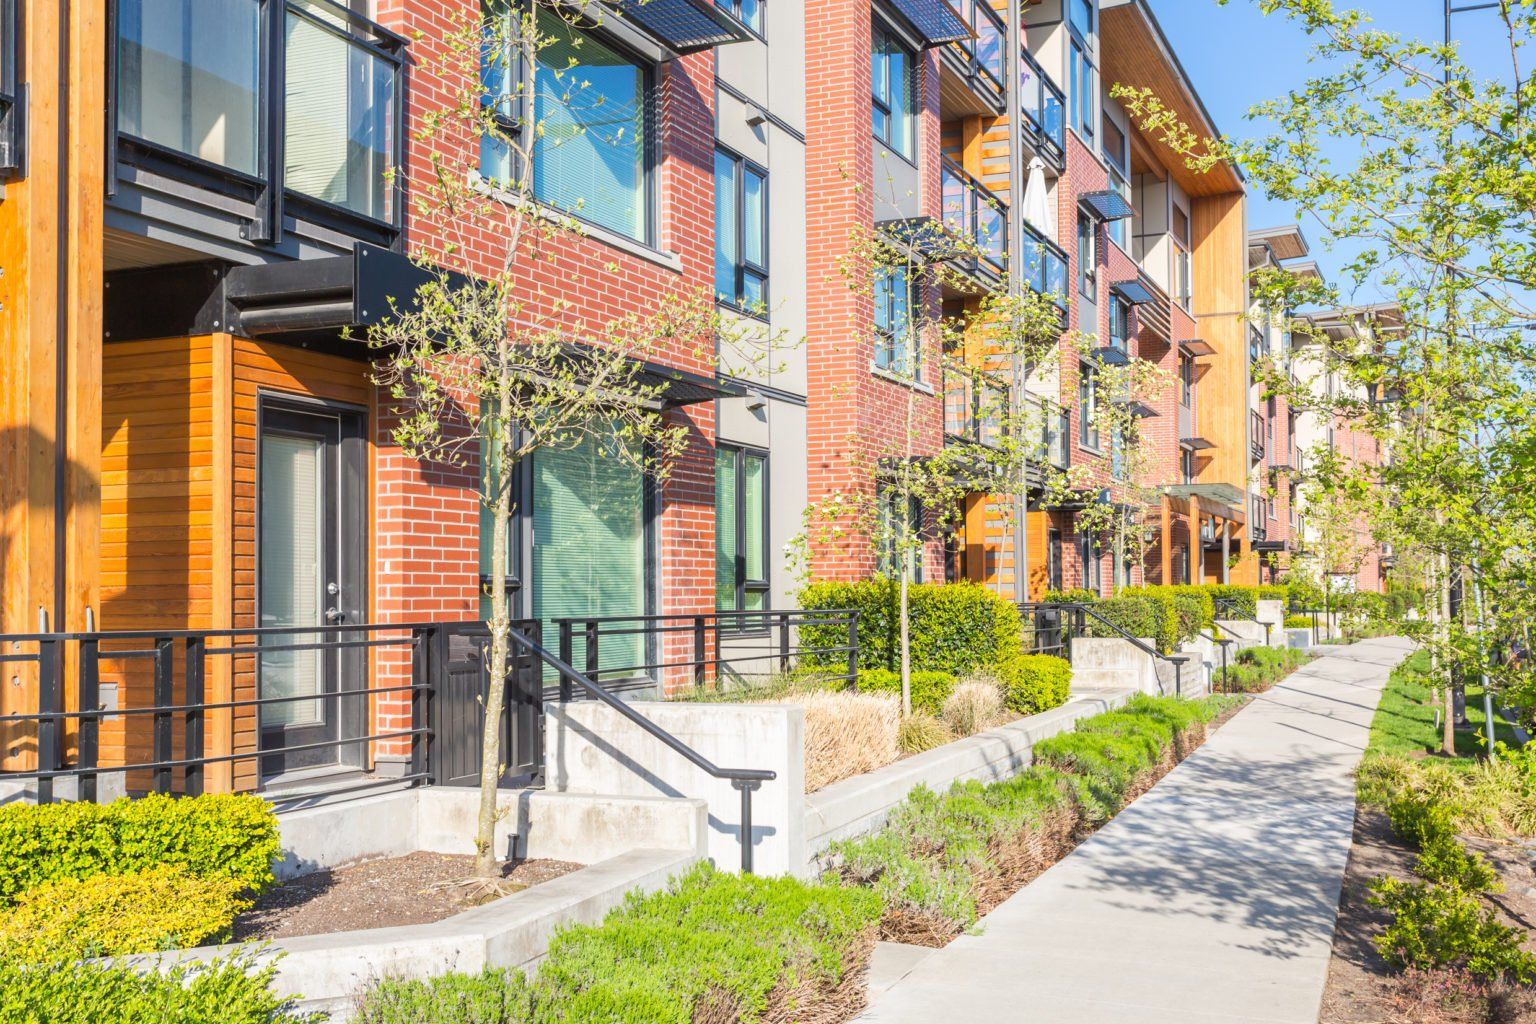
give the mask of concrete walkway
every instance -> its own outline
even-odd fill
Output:
[[[872,1007],[861,1019],[872,1024],[931,1024],[935,1021],[1174,1024],[1265,1022],[1316,1023],[1328,967],[1338,898],[1351,840],[1354,799],[1353,770],[1365,747],[1369,723],[1389,672],[1411,649],[1403,640],[1380,640],[1335,648],[1254,701],[1165,779],[1052,869],[999,907],[971,934],[933,952],[882,944],[872,970]]]

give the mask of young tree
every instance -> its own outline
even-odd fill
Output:
[[[1525,332],[1536,313],[1536,86],[1519,58],[1536,28],[1536,10],[1527,0],[1499,0],[1493,14],[1505,30],[1506,56],[1472,70],[1455,49],[1377,30],[1365,15],[1322,0],[1253,0],[1264,13],[1286,18],[1314,38],[1317,74],[1288,95],[1254,108],[1277,127],[1254,141],[1199,138],[1154,94],[1116,87],[1135,119],[1202,169],[1221,159],[1239,162],[1255,185],[1317,224],[1326,238],[1349,249],[1339,288],[1308,287],[1279,274],[1254,281],[1269,308],[1297,308],[1310,302],[1338,306],[1349,293],[1369,292],[1393,302],[1403,314],[1398,329],[1361,345],[1322,345],[1326,366],[1344,385],[1331,394],[1310,392],[1277,379],[1299,409],[1341,418],[1377,438],[1392,458],[1380,467],[1338,465],[1315,478],[1326,498],[1372,490],[1371,526],[1384,536],[1411,537],[1429,556],[1440,613],[1415,628],[1445,677],[1456,667],[1495,665],[1489,652],[1514,640],[1536,610],[1536,564],[1529,541],[1536,526],[1536,492],[1531,489],[1536,420],[1530,415],[1533,363]],[[1484,598],[1481,628],[1460,636],[1446,613],[1453,579],[1462,571],[1478,581]]]
[[[553,265],[584,230],[576,218],[588,196],[556,209],[534,200],[534,148],[584,143],[622,148],[642,129],[639,112],[601,94],[578,69],[583,36],[573,31],[577,16],[563,8],[507,2],[484,4],[483,17],[460,19],[439,42],[433,80],[443,85],[442,100],[421,115],[414,143],[429,165],[410,185],[421,247],[413,256],[425,279],[416,294],[397,301],[390,317],[369,333],[376,352],[375,381],[392,398],[393,440],[409,457],[480,470],[480,498],[489,526],[489,644],[473,884],[496,890],[497,858],[492,844],[501,771],[500,726],[512,643],[512,610],[502,581],[510,576],[510,525],[517,508],[516,474],[536,453],[599,445],[604,458],[629,462],[661,485],[688,442],[688,422],[663,408],[663,384],[642,367],[647,361],[692,361],[712,367],[717,339],[734,340],[739,328],[718,317],[712,294],[685,292],[667,296],[654,309],[597,321],[565,290],[540,286],[539,265]]]

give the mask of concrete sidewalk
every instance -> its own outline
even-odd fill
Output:
[[[1366,745],[1368,726],[1390,670],[1411,651],[1405,640],[1378,640],[1337,648],[1295,673],[1234,717],[1203,748],[1056,866],[988,915],[978,931],[934,952],[881,945],[872,972],[872,1008],[860,1019],[871,1024],[931,1024],[935,1021],[1174,1024],[1260,1022],[1316,1023],[1327,972],[1338,898],[1351,840],[1354,800],[1353,770]]]

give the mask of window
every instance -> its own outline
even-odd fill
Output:
[[[904,552],[908,560],[911,582],[921,582],[923,578],[923,517],[921,505],[917,498],[909,495],[905,503],[897,492],[886,490],[879,497],[877,530],[879,541],[877,572],[890,578],[898,575],[898,552]],[[902,509],[903,503],[906,507],[904,517]]]
[[[1077,225],[1077,251],[1078,287],[1080,298],[1096,307],[1097,295],[1097,275],[1098,253],[1097,238],[1098,220],[1085,211],[1079,210]],[[1091,319],[1081,313],[1079,320],[1084,330],[1089,330],[1090,323],[1096,327],[1096,315]]]
[[[922,379],[922,360],[912,312],[917,300],[914,286],[905,267],[876,269],[874,285],[875,328],[875,365],[880,369],[918,381]]]
[[[1101,444],[1097,413],[1098,391],[1097,371],[1091,364],[1083,363],[1080,367],[1079,392],[1079,422],[1080,444],[1085,447],[1097,450]]]
[[[1192,279],[1190,249],[1190,223],[1188,213],[1174,205],[1172,216],[1173,220],[1174,258],[1174,298],[1186,309],[1190,308],[1192,300]]]
[[[1095,11],[1094,0],[1069,0],[1069,92],[1068,101],[1070,125],[1091,149],[1097,133],[1099,99],[1097,73],[1092,59],[1095,24]]]
[[[1091,535],[1084,533],[1078,536],[1080,558],[1082,563],[1082,587],[1096,592],[1101,589],[1102,581],[1099,546],[1095,543]]]
[[[537,129],[532,146],[532,191],[536,201],[646,244],[651,241],[651,201],[652,69],[557,15],[540,9],[539,30],[548,41],[537,53],[531,113]],[[516,136],[524,90],[514,58],[492,54],[493,62],[484,75],[487,102],[498,105],[498,119],[509,134]],[[514,150],[503,140],[488,137],[482,144],[481,174],[490,181],[515,182]],[[513,19],[516,9],[497,3]]]
[[[764,23],[763,0],[716,0],[717,6],[729,12],[748,28],[760,37],[764,35]]]
[[[1124,352],[1129,353],[1129,341],[1131,333],[1131,304],[1118,296],[1113,296],[1110,301],[1109,318],[1109,333],[1112,346]]]
[[[1103,121],[1103,154],[1109,169],[1109,182],[1111,187],[1129,202],[1132,194],[1128,178],[1129,170],[1128,139],[1124,130],[1111,118],[1105,117]],[[1123,249],[1129,250],[1128,242],[1130,218],[1119,218],[1108,222],[1108,237]]]
[[[914,53],[897,39],[888,29],[877,23],[872,32],[872,120],[874,136],[891,151],[909,160],[915,159],[916,85],[915,78],[916,57]]]
[[[1180,456],[1180,468],[1181,482],[1186,485],[1195,484],[1197,475],[1196,470],[1196,456],[1193,450],[1181,449]]]
[[[19,107],[21,88],[19,59],[21,51],[18,4],[21,0],[0,0],[0,181],[8,180],[19,172],[22,166],[22,111]]]
[[[723,611],[757,611],[767,608],[769,588],[767,576],[768,514],[767,453],[721,444],[716,448],[716,574],[717,608]]]
[[[1047,554],[1047,585],[1050,590],[1060,591],[1064,589],[1063,568],[1063,540],[1061,530],[1051,527],[1048,531]]]
[[[1091,37],[1094,31],[1095,12],[1094,7],[1094,0],[1069,0],[1069,18],[1071,29],[1086,39]]]
[[[1192,356],[1181,354],[1179,358],[1180,404],[1188,409],[1194,406],[1196,375],[1196,362]]]
[[[715,153],[716,289],[719,300],[760,316],[766,316],[767,288],[767,171],[722,149]]]

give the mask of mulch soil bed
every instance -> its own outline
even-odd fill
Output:
[[[1368,904],[1370,881],[1384,875],[1413,882],[1415,851],[1395,836],[1383,811],[1365,806],[1357,810],[1351,851],[1342,891],[1319,1024],[1536,1024],[1536,992],[1479,984],[1450,971],[1393,973],[1377,951],[1372,941],[1390,921],[1386,912]],[[1506,924],[1536,930],[1536,876],[1532,862],[1536,849],[1466,837],[1466,846],[1487,856],[1502,878],[1504,891],[1488,897]]]
[[[235,920],[233,937],[236,941],[277,939],[354,930],[433,923],[473,907],[457,887],[433,889],[437,885],[467,878],[472,872],[474,857],[419,852],[400,857],[375,860],[300,877],[269,890]],[[526,888],[563,876],[583,865],[553,860],[504,861],[500,877],[512,886]]]

